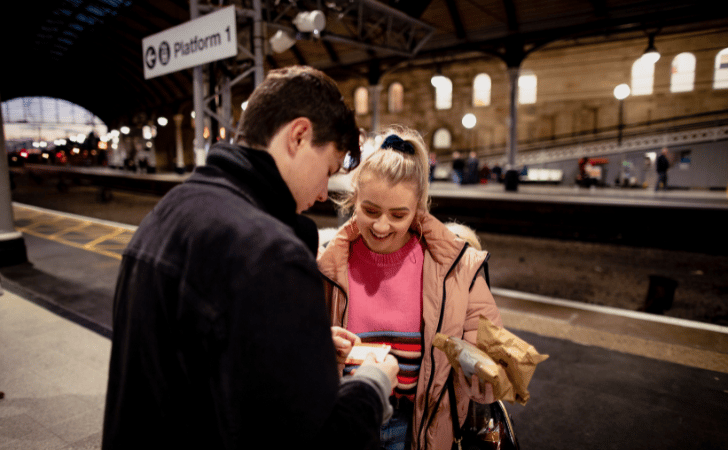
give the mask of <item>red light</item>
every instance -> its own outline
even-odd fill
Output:
[[[20,151],[20,156],[24,158],[28,158],[28,152],[24,149]]]

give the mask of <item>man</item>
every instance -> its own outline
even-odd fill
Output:
[[[479,184],[479,161],[477,155],[475,151],[470,151],[468,159],[466,163],[466,169],[463,184]]]
[[[359,161],[359,130],[334,81],[314,68],[295,67],[272,71],[250,97],[242,127],[243,145],[219,144],[210,149],[206,166],[198,167],[188,180],[168,193],[143,221],[125,251],[115,293],[112,349],[102,445],[104,449],[173,448],[215,449],[258,448],[365,448],[376,444],[380,425],[392,411],[387,399],[396,382],[397,363],[393,356],[378,364],[371,357],[354,376],[340,384],[333,339],[355,341],[347,331],[330,329],[326,312],[322,280],[313,255],[318,245],[316,226],[300,214],[318,200],[326,200],[328,177],[340,169],[347,151],[354,166]]]
[[[453,182],[459,185],[463,184],[464,178],[465,165],[465,161],[459,152],[455,151],[452,155],[452,169],[453,171],[452,176]]]
[[[656,161],[656,169],[658,176],[657,182],[655,186],[655,190],[658,190],[661,184],[663,190],[667,190],[667,173],[669,166],[669,161],[667,157],[668,151],[667,147],[662,147],[661,153],[658,157]]]

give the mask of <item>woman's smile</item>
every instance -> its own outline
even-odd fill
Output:
[[[410,229],[417,210],[417,200],[414,185],[402,182],[392,185],[385,181],[372,176],[360,188],[355,214],[357,225],[368,248],[374,252],[382,254],[394,253],[407,243],[410,237]]]
[[[378,233],[372,230],[370,230],[370,232],[375,239],[380,240],[384,240],[391,236],[394,233],[390,233],[382,234]]]

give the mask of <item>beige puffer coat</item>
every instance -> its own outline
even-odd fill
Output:
[[[502,326],[502,321],[494,300],[481,271],[489,256],[487,252],[473,249],[447,229],[447,227],[432,215],[427,214],[421,222],[421,229],[412,231],[421,236],[425,252],[423,272],[423,357],[418,381],[413,422],[413,450],[450,450],[453,442],[453,436],[449,397],[445,386],[451,367],[444,353],[432,346],[432,341],[436,333],[440,332],[450,336],[460,337],[471,343],[475,343],[479,318],[482,313],[498,326]],[[346,328],[348,317],[348,262],[350,243],[359,237],[360,233],[355,223],[350,220],[337,233],[333,240],[324,248],[320,249],[318,259],[319,268],[327,280],[326,285],[327,303],[333,324]],[[466,416],[469,399],[489,403],[494,401],[489,384],[483,392],[474,378],[468,380],[460,371],[454,381],[457,394],[459,419],[462,425]]]

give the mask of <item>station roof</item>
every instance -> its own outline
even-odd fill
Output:
[[[297,0],[261,0],[268,38],[279,29],[293,29],[292,21],[298,12],[321,8],[327,15],[327,28],[319,37],[303,36],[287,51],[269,54],[265,59],[266,69],[297,64],[307,64],[324,70],[335,78],[354,73],[370,78],[395,65],[405,63],[431,63],[474,52],[495,55],[512,64],[550,42],[603,39],[619,35],[644,36],[646,45],[648,33],[669,33],[717,27],[728,28],[728,2],[673,0],[467,0]],[[143,73],[142,39],[190,20],[190,0],[64,0],[36,2],[16,0],[2,4],[0,18],[0,33],[3,61],[0,71],[0,101],[25,96],[46,96],[64,99],[83,106],[111,125],[138,112],[164,111],[191,102],[192,73],[189,69],[147,80]],[[215,70],[232,70],[234,75],[251,66],[252,60],[241,52],[232,66],[220,66]],[[240,10],[253,10],[252,0],[232,1]],[[198,0],[203,13],[221,1]],[[238,35],[245,40],[247,24],[239,16]]]

